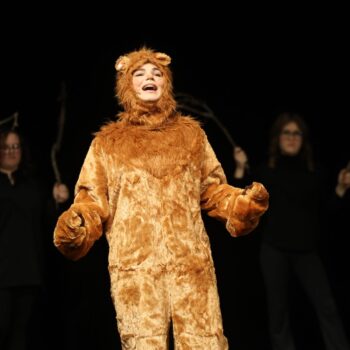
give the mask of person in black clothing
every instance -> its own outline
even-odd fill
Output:
[[[267,164],[260,167],[254,173],[254,180],[260,181],[265,184],[270,194],[270,207],[261,225],[262,241],[260,256],[260,260],[266,292],[270,335],[273,350],[292,350],[296,348],[290,325],[288,302],[288,288],[289,272],[293,270],[314,306],[319,321],[326,349],[331,350],[340,349],[345,350],[349,347],[326,274],[325,269],[317,252],[318,235],[320,231],[321,211],[323,200],[324,186],[324,176],[319,168],[315,166],[312,155],[312,151],[308,138],[308,129],[303,119],[298,114],[284,113],[277,118],[271,129],[270,145]],[[237,147],[234,154],[236,165],[234,177],[241,187],[242,181],[249,180],[246,172],[248,160],[244,151]]]
[[[341,169],[338,173],[334,194],[335,194],[332,198],[331,212],[329,216],[329,221],[328,230],[330,233],[327,237],[327,250],[329,262],[330,275],[336,298],[342,306],[339,311],[344,320],[345,324],[350,325],[350,308],[349,301],[350,287],[348,275],[349,255],[348,243],[349,239],[347,232],[349,232],[348,226],[350,209],[350,161],[346,168]],[[349,327],[346,327],[347,335],[350,336],[350,331]]]
[[[38,296],[43,283],[43,261],[44,257],[43,244],[44,240],[43,233],[43,216],[45,212],[45,197],[42,187],[29,171],[27,160],[27,151],[22,138],[16,129],[0,131],[0,261],[0,349],[14,349],[19,350],[28,349],[28,332],[33,311]],[[69,196],[67,187],[62,184],[55,184],[53,191],[53,196],[58,203],[66,201]]]

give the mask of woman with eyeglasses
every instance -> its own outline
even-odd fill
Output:
[[[8,130],[0,130],[0,349],[28,349],[28,331],[31,323],[31,319],[39,293],[43,284],[43,246],[44,242],[43,229],[43,220],[47,202],[42,187],[31,171],[29,164],[28,150],[19,132],[13,128]],[[53,190],[53,196],[57,203],[65,202],[69,197],[68,189],[64,184],[56,184]]]
[[[271,345],[272,350],[295,350],[296,346],[292,335],[289,317],[289,302],[288,297],[290,273],[294,273],[308,296],[316,312],[322,333],[326,350],[349,349],[348,344],[326,274],[324,267],[317,251],[318,236],[321,229],[322,209],[324,200],[323,195],[325,191],[323,172],[315,165],[308,136],[308,127],[300,115],[291,113],[283,113],[276,119],[271,129],[268,160],[266,164],[247,174],[248,157],[242,149],[237,147],[233,154],[236,165],[234,176],[236,185],[243,186],[245,181],[251,181],[254,175],[254,181],[260,181],[265,184],[270,194],[270,207],[260,226],[262,243],[260,253],[260,261],[266,293]]]

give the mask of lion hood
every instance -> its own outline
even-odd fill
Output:
[[[171,59],[167,54],[153,51],[152,49],[144,48],[119,57],[116,62],[115,67],[117,71],[116,90],[116,94],[120,104],[125,110],[118,114],[119,119],[132,124],[149,126],[154,127],[160,126],[175,117],[176,104],[173,95],[172,75],[169,66]],[[146,63],[152,63],[161,71],[164,77],[164,89],[162,95],[158,101],[143,101],[137,96],[132,83],[132,76],[134,71]]]

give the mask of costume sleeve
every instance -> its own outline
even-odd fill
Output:
[[[204,154],[202,164],[202,172],[201,205],[202,209],[207,210],[209,216],[214,217],[224,222],[229,233],[235,237],[247,234],[253,230],[258,224],[261,216],[268,209],[268,201],[269,195],[265,188],[261,183],[255,182],[243,189],[237,187],[231,186],[226,183],[226,178],[222,168],[214,152],[207,139],[205,137]]]
[[[103,230],[103,224],[107,219],[109,215],[107,178],[103,154],[95,138],[90,147],[81,170],[75,189],[75,197],[74,202],[69,209],[62,214],[59,218],[54,233],[54,244],[65,256],[73,260],[76,260],[86,255],[96,240],[101,237]]]

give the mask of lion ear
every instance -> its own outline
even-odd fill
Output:
[[[126,56],[120,56],[117,60],[115,64],[115,68],[118,72],[121,71],[125,71],[127,68],[129,64],[130,60],[130,58]]]
[[[159,52],[158,51],[155,55],[155,56],[161,65],[166,66],[170,64],[171,62],[171,58],[167,54]]]

